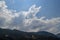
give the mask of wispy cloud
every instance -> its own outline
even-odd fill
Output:
[[[22,11],[18,12],[7,9],[7,4],[6,6],[5,1],[0,1],[0,27],[2,28],[11,29],[15,29],[25,31],[31,32],[34,31],[32,32],[43,31],[48,31],[53,33],[57,33],[60,32],[59,30],[60,28],[60,17],[57,18],[45,19],[45,17],[40,17],[39,19],[36,15],[39,11],[40,13],[41,5],[40,7],[36,7],[36,5],[32,5],[28,10],[29,11]]]

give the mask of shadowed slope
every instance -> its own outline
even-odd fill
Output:
[[[56,35],[53,34],[48,32],[43,31],[35,32],[26,32],[15,30],[4,29],[0,29],[0,40],[59,40]]]

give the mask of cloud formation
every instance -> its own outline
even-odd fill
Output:
[[[36,5],[35,4],[31,6],[28,10],[29,11],[24,11],[16,12],[15,10],[13,11],[8,9],[7,7],[8,7],[5,3],[5,1],[0,1],[0,28],[9,29],[15,29],[29,32],[33,32],[42,31],[46,31],[54,33],[56,33],[60,32],[59,30],[60,28],[60,17],[57,18],[45,19],[45,17],[40,17],[39,19],[36,15],[39,11],[40,13],[41,5],[40,7],[36,7]]]

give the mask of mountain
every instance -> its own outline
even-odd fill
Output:
[[[15,30],[3,29],[0,28],[0,40],[59,40],[59,38],[55,35],[51,33],[45,31],[33,32],[25,32],[17,30]]]
[[[60,33],[59,33],[57,34],[56,34],[59,39],[60,39]]]

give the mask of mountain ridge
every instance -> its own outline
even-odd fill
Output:
[[[1,29],[0,27],[0,40],[59,40],[59,38],[57,37],[58,36],[51,33],[45,31],[33,32],[25,32],[17,30],[4,29]]]

